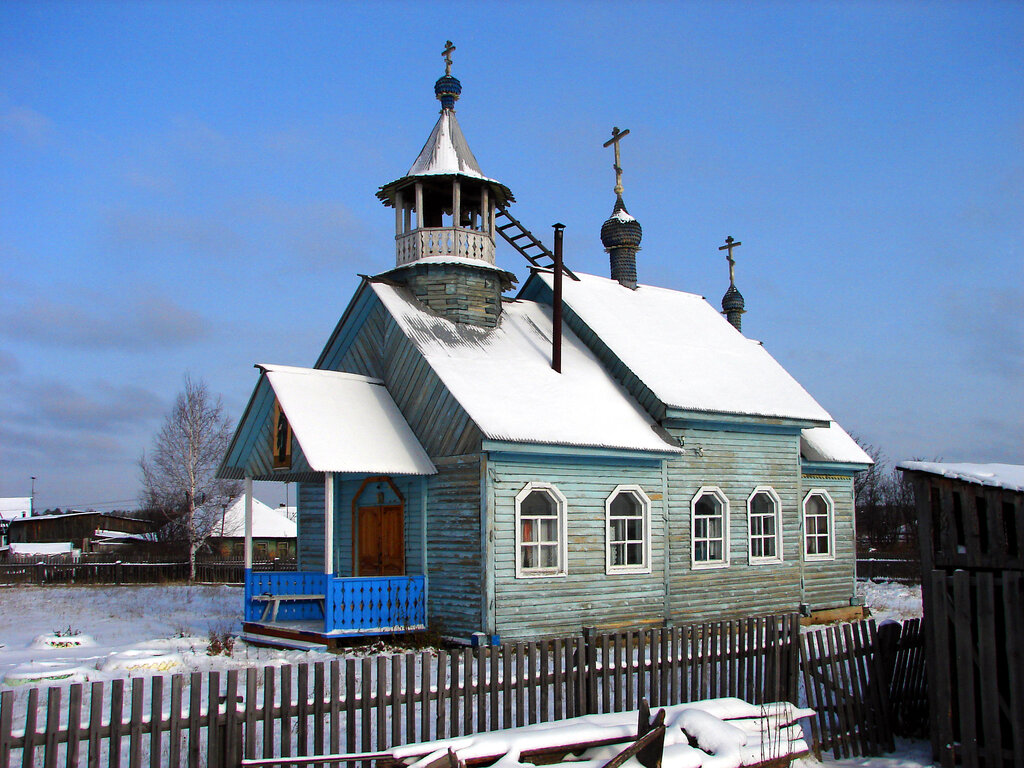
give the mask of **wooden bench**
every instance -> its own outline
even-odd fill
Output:
[[[264,593],[251,596],[252,601],[266,603],[263,614],[260,621],[266,621],[275,622],[281,602],[315,602],[319,604],[322,616],[326,617],[325,610],[325,595],[321,594],[278,594]]]

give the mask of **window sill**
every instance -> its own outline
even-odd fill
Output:
[[[730,564],[728,561],[722,562],[697,562],[691,561],[691,570],[712,570],[728,568]]]

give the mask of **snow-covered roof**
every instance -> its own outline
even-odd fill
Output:
[[[75,550],[71,542],[43,543],[45,542],[10,542],[9,547],[10,553],[16,555],[51,555],[71,553]]]
[[[856,463],[870,465],[874,463],[871,457],[834,421],[827,427],[809,428],[801,430],[801,456],[810,461],[827,462]]]
[[[359,375],[324,370],[259,364],[266,376],[311,469],[316,472],[345,472],[424,475],[436,473],[436,469],[403,417],[381,380]]]
[[[594,354],[566,327],[562,347],[562,374],[553,371],[550,364],[552,329],[550,306],[523,300],[505,303],[498,327],[487,329],[452,322],[420,306],[406,290],[381,283],[371,283],[373,291],[483,433],[494,440],[666,452],[679,451],[655,434],[653,421],[603,367]]]
[[[297,524],[287,517],[283,509],[274,509],[254,497],[252,502],[253,516],[253,538],[295,538],[297,534]],[[240,496],[228,507],[223,516],[223,525],[219,519],[212,527],[212,535],[216,537],[243,537],[245,533],[245,496]]]
[[[1024,491],[1024,465],[993,463],[984,464],[970,463],[955,463],[912,461],[904,461],[896,466],[901,469],[924,472],[958,480],[1016,491]]]
[[[7,520],[29,516],[31,508],[31,497],[7,497],[5,498],[0,498],[0,519]]]
[[[667,407],[692,412],[731,414],[831,422],[829,413],[757,342],[746,338],[729,324],[702,296],[646,285],[631,290],[610,279],[578,273],[579,281],[563,280],[563,300],[611,350]],[[539,278],[552,285],[552,275],[538,272]]]
[[[441,114],[434,128],[421,151],[406,176],[439,175],[452,175],[457,174],[485,180],[494,181],[485,177],[462,132],[453,110],[444,109]]]

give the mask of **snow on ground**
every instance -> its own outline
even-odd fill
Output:
[[[933,765],[931,758],[931,747],[930,742],[897,738],[895,742],[896,748],[895,752],[882,757],[847,758],[839,761],[828,754],[819,762],[812,757],[797,759],[793,764],[794,768],[848,768],[926,768]]]
[[[238,641],[231,656],[207,656],[211,632],[221,636],[239,632],[243,594],[241,586],[213,585],[149,585],[145,586],[92,586],[58,587],[21,586],[0,588],[0,689],[12,687],[3,681],[9,675],[43,668],[39,665],[80,668],[89,680],[103,680],[125,675],[127,669],[148,663],[150,672],[183,672],[335,659],[334,655],[249,647]],[[62,648],[61,638],[85,638],[88,642]],[[41,636],[49,637],[36,643]]]
[[[912,618],[920,618],[922,614],[921,585],[908,585],[892,581],[857,580],[857,594],[864,598],[866,606],[878,624],[886,620],[903,621]]]

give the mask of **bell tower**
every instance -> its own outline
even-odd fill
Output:
[[[501,310],[501,293],[513,286],[515,275],[495,266],[495,208],[515,201],[508,188],[484,175],[461,130],[455,115],[455,103],[463,93],[460,81],[451,74],[453,45],[448,40],[444,50],[445,74],[435,82],[434,92],[441,105],[440,116],[423,148],[405,176],[382,187],[376,195],[386,205],[395,209],[396,268],[386,273],[389,279],[406,285],[423,304],[457,322],[490,327],[496,326]]]

